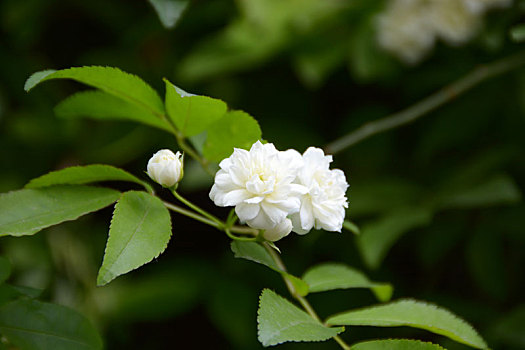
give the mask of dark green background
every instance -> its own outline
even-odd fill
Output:
[[[424,62],[408,68],[377,48],[374,42],[373,17],[382,7],[382,1],[355,0],[329,13],[315,11],[315,1],[295,2],[260,13],[262,20],[253,22],[236,2],[223,0],[193,1],[175,29],[164,29],[148,1],[2,0],[0,8],[0,192],[19,189],[33,177],[69,165],[101,163],[117,165],[144,178],[147,159],[159,148],[176,148],[174,140],[166,133],[123,122],[100,122],[89,120],[60,120],[52,114],[55,103],[84,87],[72,82],[49,82],[26,95],[22,84],[30,74],[41,69],[88,65],[112,65],[142,77],[163,95],[163,76],[190,92],[222,99],[232,108],[245,110],[259,120],[264,138],[282,149],[322,146],[363,124],[407,107],[480,65],[522,50],[524,45],[510,41],[508,30],[523,20],[524,3],[517,0],[512,8],[489,12],[478,36],[464,46],[452,48],[440,42]],[[366,268],[352,233],[313,232],[303,238],[293,234],[279,242],[285,261],[296,276],[317,262],[338,261],[363,269],[375,280],[393,282],[396,297],[412,297],[438,303],[470,321],[495,349],[525,349],[525,224],[525,207],[520,199],[525,185],[525,72],[523,68],[487,81],[409,126],[378,135],[336,155],[334,165],[344,170],[350,183],[348,217],[365,229],[385,216],[425,209],[432,213],[429,222],[399,230],[403,233],[377,270]],[[253,263],[233,259],[226,236],[183,217],[173,215],[174,235],[166,252],[152,263],[101,288],[96,288],[96,273],[102,259],[111,208],[65,224],[26,238],[1,238],[0,251],[12,261],[14,272],[10,282],[45,289],[43,299],[74,307],[92,319],[104,336],[107,349],[256,349],[256,311],[259,292],[267,286],[289,297],[278,275]],[[308,297],[322,317],[353,307],[375,303],[370,291],[334,291]],[[343,337],[351,343],[363,339],[406,336],[438,342],[451,349],[465,348],[428,333],[406,329],[378,329],[349,327]],[[187,169],[182,189],[188,197],[220,216],[228,212],[213,206],[206,196],[211,182]],[[466,193],[472,200],[435,210],[428,205],[441,196]],[[281,349],[337,349],[335,341],[321,344],[285,344]],[[493,179],[505,178],[503,187],[482,187]]]

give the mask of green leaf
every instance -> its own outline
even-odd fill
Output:
[[[500,174],[489,179],[482,183],[470,187],[452,190],[439,196],[436,200],[436,204],[440,209],[457,208],[465,209],[517,203],[521,200],[521,194],[519,189],[513,180],[507,175]]]
[[[331,328],[325,326],[287,300],[268,289],[264,289],[260,297],[258,316],[258,340],[265,346],[270,346],[279,344],[290,341],[294,341],[298,342],[305,341],[323,341],[331,338],[344,331],[344,327]]]
[[[199,96],[187,93],[177,87],[167,80],[165,80],[166,88],[166,109],[169,117],[181,133],[185,136],[193,136],[198,134],[207,129],[213,123],[223,117],[227,110],[227,106],[223,101],[205,96]]]
[[[356,237],[359,250],[365,262],[369,267],[374,269],[379,267],[382,261],[393,244],[405,233],[415,228],[423,226],[429,223],[432,218],[432,210],[422,207],[405,207],[393,211],[387,214],[378,220],[367,224],[361,227],[361,235]]]
[[[302,279],[308,284],[310,292],[319,292],[337,289],[362,288],[370,288],[379,300],[383,302],[390,300],[393,290],[392,286],[387,283],[378,283],[370,281],[362,272],[342,264],[334,263],[325,263],[311,268],[303,275]]]
[[[189,4],[189,0],[149,0],[150,4],[152,5],[156,12],[161,22],[165,28],[170,29],[174,27],[177,23]]]
[[[346,312],[330,317],[325,323],[329,325],[348,325],[371,326],[386,327],[407,326],[417,328],[424,329],[437,334],[443,335],[458,342],[480,349],[486,349],[487,345],[475,330],[467,323],[445,309],[428,303],[412,300],[405,299],[387,304],[360,309]]]
[[[246,113],[241,111],[229,111],[226,115],[211,126],[208,131],[208,136],[204,146],[203,153],[206,159],[218,162],[230,156],[235,148],[249,149],[256,141],[262,139],[262,133],[258,123],[255,119]]]
[[[147,191],[152,192],[152,189],[150,185],[127,172],[121,169],[107,165],[93,164],[95,165],[79,166],[74,166],[51,172],[30,181],[25,187],[28,188],[36,188],[45,187],[53,185],[74,184],[82,184],[105,181],[127,181],[136,183],[144,187]]]
[[[0,284],[4,283],[9,277],[11,273],[11,265],[8,259],[2,256],[0,256]]]
[[[0,306],[1,306],[13,300],[18,298],[23,297],[35,298],[41,295],[42,290],[27,287],[13,286],[5,283],[0,286]]]
[[[521,42],[525,41],[525,24],[520,24],[518,25],[513,27],[510,31],[510,35],[513,41],[517,42]]]
[[[144,192],[131,191],[124,193],[116,205],[111,224],[103,262],[98,275],[97,282],[98,286],[107,284],[115,278],[139,267],[149,262],[160,255],[166,248],[171,235],[171,225],[170,214],[160,199]]]
[[[88,117],[101,120],[127,120],[140,123],[167,131],[171,132],[173,130],[171,125],[165,119],[159,118],[159,116],[144,108],[137,108],[136,104],[133,104],[125,100],[103,91],[95,90],[77,92],[59,103],[55,108],[55,114],[60,117],[67,118]]]
[[[75,185],[59,185],[50,187],[34,189],[25,189],[11,192],[0,195],[0,236],[10,235],[14,236],[31,235],[47,227],[66,221],[74,220],[83,215],[103,208],[113,203],[120,197],[121,193],[112,189]]]
[[[93,326],[86,318],[75,311],[63,306],[41,302],[29,299],[21,299],[6,304],[0,308],[0,331],[10,342],[22,350],[89,350],[102,349],[102,340]]]
[[[134,75],[124,72],[118,68],[98,66],[85,66],[83,67],[75,67],[58,71],[48,70],[37,72],[30,76],[26,82],[24,88],[26,91],[30,91],[33,87],[42,82],[53,79],[71,79],[99,89],[144,109],[160,117],[164,114],[164,106],[162,101],[155,90],[154,90],[140,78]]]
[[[308,294],[309,289],[307,284],[299,278],[290,274],[279,267],[274,261],[271,256],[261,244],[254,242],[232,241],[231,244],[231,248],[236,258],[241,258],[255,262],[264,265],[288,278],[293,285],[299,295],[304,296]]]
[[[439,345],[428,342],[424,342],[416,340],[402,339],[389,339],[387,340],[377,340],[361,342],[351,346],[351,350],[447,350]]]

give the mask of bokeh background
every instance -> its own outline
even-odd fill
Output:
[[[259,121],[265,138],[281,149],[294,148],[303,151],[310,145],[321,147],[368,122],[404,109],[483,64],[521,52],[523,45],[510,39],[509,30],[524,21],[525,1],[466,0],[468,10],[449,0],[450,8],[428,9],[416,1],[326,0],[213,0],[177,1],[174,7],[164,7],[159,16],[150,2],[143,0],[1,0],[0,11],[0,192],[22,188],[33,177],[70,165],[102,163],[116,165],[143,177],[147,160],[159,148],[176,148],[174,140],[163,132],[124,122],[102,122],[86,119],[58,119],[52,109],[64,97],[86,87],[67,81],[46,83],[28,94],[23,91],[24,80],[37,70],[85,65],[112,65],[142,77],[163,95],[163,76],[188,91],[223,99],[232,108],[245,110]],[[440,304],[471,322],[495,349],[525,349],[525,206],[521,200],[525,184],[525,69],[516,69],[484,82],[409,125],[379,134],[334,155],[334,165],[344,170],[350,183],[348,217],[361,228],[361,235],[313,232],[302,238],[292,234],[278,243],[291,272],[298,275],[317,262],[339,261],[364,270],[374,280],[392,282],[396,297],[412,297]],[[12,283],[44,289],[43,299],[72,307],[90,317],[103,334],[107,349],[262,349],[256,338],[256,311],[259,293],[266,286],[288,296],[279,275],[253,263],[234,259],[225,235],[183,217],[173,216],[174,234],[166,252],[153,262],[101,288],[95,287],[97,270],[101,263],[111,214],[111,208],[24,238],[1,238],[0,251],[13,263]],[[322,316],[376,302],[368,290],[326,292],[308,297]],[[349,342],[382,337],[411,337],[438,342],[450,349],[467,348],[423,332],[407,329],[380,329],[352,327],[342,336]],[[188,197],[220,216],[228,212],[214,207],[207,196],[211,180],[189,164],[182,189]],[[280,345],[282,349],[337,349],[336,342]],[[162,25],[178,16],[178,9],[184,9],[172,29]],[[153,1],[158,9],[170,1]]]

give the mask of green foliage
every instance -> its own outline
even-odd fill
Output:
[[[123,194],[121,198],[116,205],[111,224],[103,262],[97,278],[97,285],[105,285],[117,277],[141,266],[159,256],[165,249],[171,236],[171,225],[170,214],[160,199],[144,192],[131,191]]]
[[[299,295],[304,296],[308,294],[309,290],[308,284],[301,279],[288,273],[279,267],[274,261],[271,256],[261,244],[253,242],[233,241],[231,244],[231,248],[236,258],[241,258],[255,262],[264,265],[288,278],[293,285]]]
[[[384,283],[378,283],[370,281],[362,272],[343,264],[335,263],[324,263],[311,268],[304,274],[302,278],[309,286],[309,292],[319,292],[337,289],[362,288],[370,288],[379,300],[383,302],[390,300],[393,292],[393,288],[390,284]]]
[[[475,208],[515,203],[519,202],[521,198],[521,194],[519,189],[511,178],[506,175],[498,175],[489,178],[479,184],[475,184],[450,191],[446,191],[436,198],[436,206],[440,208]]]
[[[379,267],[387,252],[402,234],[412,229],[428,224],[432,218],[432,211],[424,207],[406,207],[397,209],[392,212],[385,215],[378,220],[362,226],[362,234],[356,237],[358,247],[366,264],[371,268],[375,269]]]
[[[83,215],[103,208],[115,202],[120,196],[120,192],[110,189],[76,185],[59,185],[50,187],[15,191],[0,195],[0,236],[10,235],[14,236],[31,235],[45,228],[62,222],[76,219]]]
[[[514,42],[521,42],[525,41],[525,24],[520,24],[516,26],[510,29],[510,36]]]
[[[0,307],[0,332],[13,344],[22,350],[93,350],[102,349],[102,342],[94,327],[85,317],[66,307],[37,301],[29,299],[20,299],[4,305]]]
[[[356,344],[351,347],[352,350],[447,350],[442,347],[436,344],[414,340],[402,339],[389,339],[387,340],[379,340],[367,341]]]
[[[233,152],[234,147],[245,149],[249,149],[253,143],[262,138],[262,133],[258,123],[255,119],[246,113],[241,111],[230,111],[209,127],[207,139],[204,146],[203,153],[207,159],[218,162],[225,158],[230,156]]]
[[[331,338],[344,331],[344,327],[329,328],[325,326],[305,312],[271,290],[266,289],[261,293],[258,314],[258,337],[260,342],[265,346],[270,346],[280,344],[284,342],[293,341],[297,342],[306,341],[323,341]]]
[[[487,344],[470,325],[448,311],[444,309],[428,303],[405,299],[382,305],[364,308],[357,310],[349,311],[328,318],[325,324],[332,325],[347,325],[370,326],[387,327],[406,326],[424,329],[439,334],[443,335],[461,343],[480,349],[488,349]]]
[[[94,91],[85,91],[79,92],[67,98],[59,103],[55,108],[56,115],[60,117],[67,118],[88,117],[100,120],[127,120],[140,123],[167,131],[172,131],[172,126],[167,122],[165,118],[160,118],[149,110],[142,108],[137,108],[137,105],[114,95],[103,91],[96,90]]]
[[[167,80],[165,80],[166,90],[166,109],[169,117],[181,133],[185,136],[193,136],[198,134],[205,130],[214,122],[221,118],[227,112],[227,106],[223,101],[205,96],[199,96],[187,93],[175,86]]]
[[[0,285],[8,279],[11,273],[11,265],[8,259],[2,256],[0,256]]]
[[[161,22],[165,28],[170,29],[176,26],[177,23],[180,19],[190,2],[189,0],[148,0],[155,10]]]
[[[29,182],[25,187],[28,188],[37,188],[55,185],[63,185],[68,184],[75,185],[82,184],[105,181],[126,181],[136,183],[144,187],[147,191],[152,192],[151,186],[147,183],[139,179],[133,175],[121,169],[107,165],[93,164],[93,165],[69,167],[60,170],[54,171],[34,179]]]
[[[359,227],[353,222],[349,220],[344,220],[343,224],[343,228],[357,235],[358,235],[361,233]]]
[[[87,66],[66,69],[57,71],[53,70],[47,70],[35,73],[27,79],[24,88],[28,92],[35,86],[45,81],[53,79],[71,79],[99,89],[107,93],[122,99],[159,117],[164,116],[164,107],[162,101],[155,90],[154,90],[141,79],[134,75],[124,72],[118,68],[97,66]]]

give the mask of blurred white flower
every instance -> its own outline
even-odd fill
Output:
[[[183,164],[182,155],[179,151],[175,154],[170,150],[164,149],[155,153],[148,162],[147,168],[147,172],[151,179],[165,187],[171,187],[180,181],[183,175]]]
[[[430,9],[428,4],[420,0],[395,0],[389,2],[385,11],[378,16],[377,21],[377,37],[379,45],[384,49],[393,53],[407,63],[412,64],[417,62],[433,47],[435,40],[435,36],[433,28],[429,24],[427,16]]]
[[[452,45],[459,45],[464,43],[473,37],[476,33],[479,27],[481,20],[481,16],[470,10],[466,5],[463,0],[441,0],[432,2],[432,7],[428,14],[429,18],[429,22],[435,31],[436,35]]]
[[[332,161],[332,156],[326,156],[322,150],[318,148],[310,147],[303,153],[303,167],[299,170],[296,182],[306,187],[309,191],[301,197],[301,206],[300,211],[292,215],[293,231],[299,234],[306,234],[313,228],[340,232],[342,227],[345,215],[345,209],[349,206],[345,195],[348,185],[343,171],[336,169],[330,170],[329,168]]]
[[[476,13],[481,13],[492,8],[502,8],[510,6],[514,0],[462,0],[470,11]]]
[[[264,144],[258,141],[249,150],[235,149],[232,155],[219,163],[220,168],[215,177],[215,182],[210,192],[210,197],[217,206],[235,206],[235,211],[241,222],[246,223],[251,227],[265,230],[265,238],[272,241],[278,240],[291,232],[292,226],[287,216],[298,211],[300,207],[300,196],[306,192],[306,187],[293,183],[302,164],[301,154],[293,150],[282,152],[278,151],[272,143]]]
[[[441,39],[452,45],[458,45],[463,44],[474,36],[480,26],[483,14],[490,8],[510,6],[513,0],[390,0],[382,13],[378,15],[376,24],[377,32],[377,38],[379,46],[395,55],[408,64],[414,64],[421,60],[433,47],[437,39]]]

